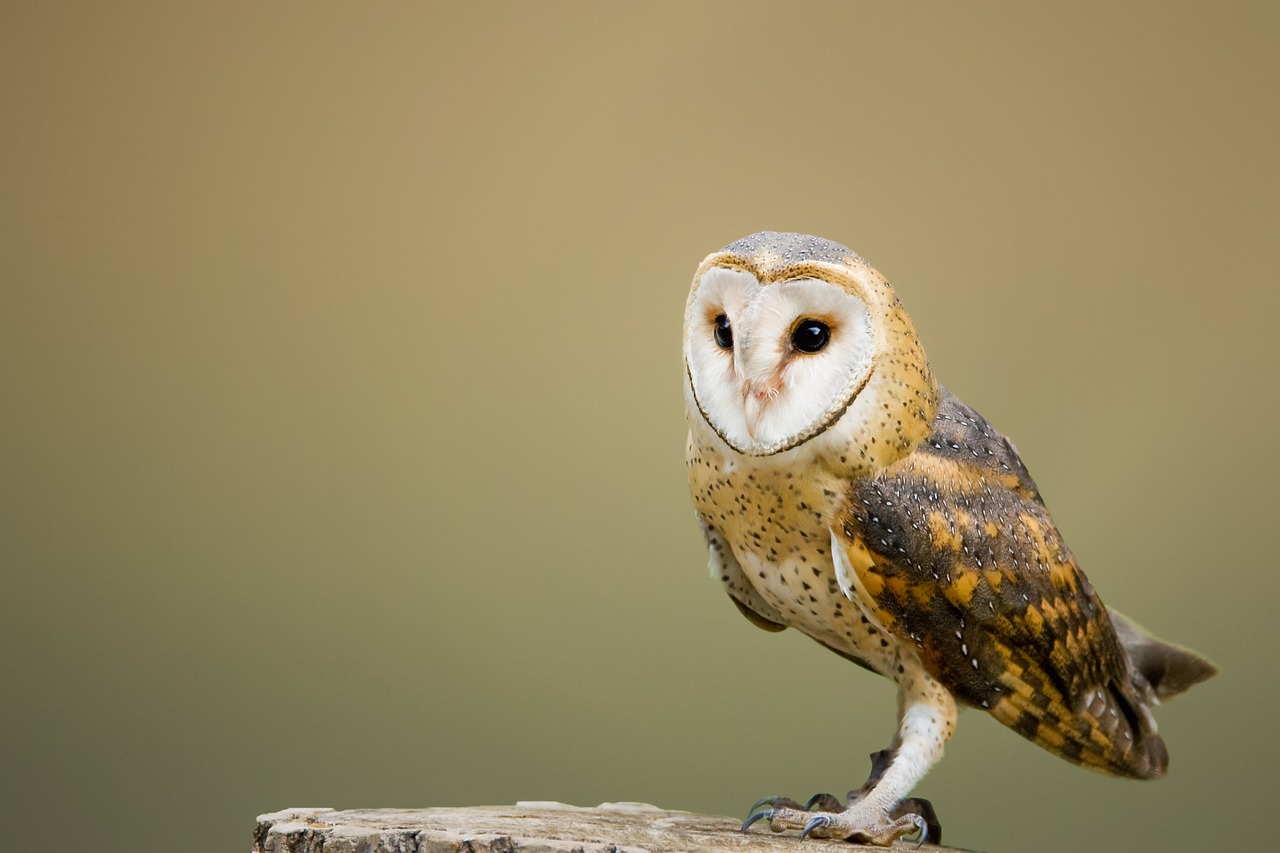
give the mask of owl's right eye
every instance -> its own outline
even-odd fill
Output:
[[[714,320],[714,338],[718,346],[726,350],[731,350],[733,347],[733,333],[727,315],[723,314],[718,314]]]

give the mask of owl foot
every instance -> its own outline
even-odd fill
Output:
[[[785,806],[754,811],[743,824],[743,831],[759,820],[766,820],[772,832],[781,832],[791,829],[801,830],[801,838],[809,836],[838,839],[888,846],[902,836],[919,833],[918,847],[929,837],[928,823],[922,815],[912,812],[896,817],[897,808],[890,814],[877,809],[860,808],[856,805],[839,813],[825,812],[814,813]]]
[[[892,761],[893,751],[886,749],[871,754],[872,768],[865,785],[848,792],[847,801],[843,803],[835,796],[825,793],[816,794],[803,805],[794,800],[779,796],[765,798],[754,804],[742,827],[742,831],[761,820],[766,820],[773,831],[780,832],[790,829],[801,829],[801,837],[809,836],[835,838],[889,845],[897,838],[918,831],[920,835],[918,846],[928,840],[939,844],[941,840],[941,828],[934,809],[929,800],[921,798],[904,799],[886,814],[868,813],[864,818],[855,807],[875,786]]]

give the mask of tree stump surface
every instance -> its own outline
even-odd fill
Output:
[[[735,851],[739,853],[849,853],[886,850],[838,841],[800,838],[794,833],[780,835],[758,826],[742,834],[739,820],[663,809],[640,803],[605,803],[592,809],[551,802],[522,802],[515,805],[454,808],[338,810],[323,808],[295,808],[259,816],[254,838],[253,853],[677,853],[681,851]],[[913,850],[916,843],[900,840],[893,850]],[[926,844],[923,849],[934,853],[956,850]]]

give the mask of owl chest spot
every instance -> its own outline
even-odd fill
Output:
[[[720,456],[691,433],[688,457],[691,492],[698,511],[707,524],[718,530],[741,567],[743,578],[776,613],[782,622],[882,674],[889,675],[896,670],[898,641],[869,623],[857,605],[841,592],[834,567],[831,532],[840,508],[846,481],[816,466],[760,465]]]
[[[690,479],[694,500],[700,514],[740,548],[753,551],[767,562],[777,562],[792,554],[823,556],[829,547],[829,532],[838,495],[836,482],[815,484],[813,474],[798,475],[791,470],[743,465],[711,455],[705,457],[694,454],[690,461]],[[830,564],[829,553],[823,562]]]
[[[722,488],[708,490],[713,499],[702,510],[724,534],[752,587],[788,624],[842,654],[857,659],[876,671],[889,675],[895,664],[896,638],[885,634],[865,617],[861,609],[840,590],[833,559],[831,530],[838,496],[833,486],[812,485],[784,473],[771,477],[752,472],[728,479]]]
[[[847,598],[840,589],[828,548],[795,551],[780,559],[768,559],[747,547],[736,554],[747,579],[764,600],[782,617],[784,622],[838,652],[861,662],[874,671],[890,676],[896,663],[898,641],[868,620],[856,603]]]

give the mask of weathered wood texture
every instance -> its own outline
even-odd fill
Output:
[[[338,811],[324,808],[296,808],[260,816],[254,838],[254,853],[676,853],[680,851],[718,851],[740,853],[851,853],[884,849],[838,842],[774,834],[761,827],[741,834],[737,820],[662,809],[641,803],[607,803],[595,808],[582,808],[556,803],[534,802],[505,806],[406,810],[384,809]],[[914,849],[914,842],[899,842],[895,849]],[[925,845],[924,849],[936,853],[953,849]]]

